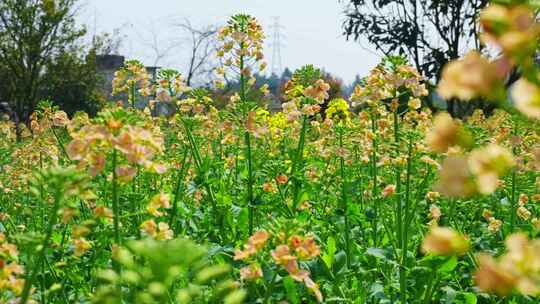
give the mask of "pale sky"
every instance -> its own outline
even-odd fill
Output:
[[[367,43],[359,44],[353,41],[346,41],[342,33],[341,24],[344,18],[342,13],[343,4],[335,0],[160,0],[85,0],[79,19],[81,23],[87,24],[89,32],[109,32],[118,27],[126,37],[121,52],[128,57],[141,60],[148,65],[152,65],[155,58],[151,49],[145,42],[150,42],[155,35],[161,48],[166,49],[172,39],[179,39],[179,31],[173,27],[173,23],[187,17],[194,25],[224,24],[229,16],[238,13],[248,13],[257,18],[265,29],[267,40],[265,51],[267,63],[271,66],[272,56],[271,45],[273,17],[279,16],[282,27],[282,41],[281,54],[283,66],[294,69],[305,64],[314,64],[341,78],[347,83],[353,80],[356,74],[364,75],[379,62],[379,57]],[[181,48],[171,50],[167,57],[158,62],[158,66],[171,66],[181,70],[185,59]],[[156,35],[152,34],[151,25]]]

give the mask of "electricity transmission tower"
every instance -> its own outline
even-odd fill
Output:
[[[280,75],[283,69],[282,62],[281,52],[281,48],[283,45],[281,40],[282,36],[281,32],[284,27],[280,24],[279,17],[273,17],[274,22],[272,26],[270,27],[273,32],[272,37],[272,42],[270,46],[272,49],[271,70],[271,74]]]

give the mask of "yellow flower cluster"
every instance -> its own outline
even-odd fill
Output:
[[[159,209],[167,209],[171,208],[169,195],[165,193],[159,193],[154,196],[150,201],[146,209],[148,213],[156,217],[159,217],[163,215],[163,212]]]
[[[25,280],[23,278],[23,267],[17,263],[19,254],[17,247],[6,240],[6,236],[2,233],[0,233],[0,291],[4,292],[9,291],[16,296],[20,295],[23,289]]]
[[[515,166],[515,162],[511,152],[504,148],[494,144],[488,144],[490,145],[473,150],[470,154],[468,160],[468,165],[472,173],[476,178],[479,192],[483,194],[488,194],[494,192],[498,184],[499,177],[504,175],[508,170]]]
[[[116,166],[116,173],[120,181],[127,182],[134,178],[137,170],[135,166],[141,166],[157,173],[165,173],[166,167],[161,163],[153,161],[154,157],[163,152],[163,140],[162,136],[158,130],[150,131],[140,126],[133,125],[124,120],[121,116],[125,115],[125,110],[121,108],[115,108],[102,113],[103,119],[98,119],[94,122],[83,126],[80,130],[70,133],[73,139],[66,148],[67,152],[72,160],[79,161],[79,167],[88,166],[92,177],[102,172],[105,168],[106,156],[113,151],[117,151],[124,155],[127,162]]]
[[[308,270],[300,268],[298,262],[303,260],[306,261],[315,258],[320,255],[320,249],[313,237],[304,237],[295,234],[287,238],[282,232],[275,236],[266,231],[260,230],[250,237],[245,245],[243,250],[236,250],[234,260],[240,260],[249,261],[249,265],[242,268],[240,272],[242,280],[254,280],[262,277],[263,273],[261,268],[254,258],[256,254],[262,251],[265,246],[271,239],[278,244],[271,252],[271,256],[276,265],[283,267],[292,279],[299,282],[303,282],[306,287],[313,293],[319,302],[322,302],[323,298],[318,286],[311,278]]]
[[[62,143],[58,141],[57,135],[63,128],[68,126],[70,121],[66,113],[49,106],[40,108],[38,112],[34,112],[30,117],[30,131],[25,126],[22,130],[21,134],[22,139],[31,139],[23,145],[13,145],[14,148],[11,156],[15,162],[4,167],[4,173],[9,173],[10,177],[8,184],[12,189],[16,189],[25,184],[27,178],[37,166],[45,168],[58,164],[59,159],[66,157],[61,150]],[[15,136],[15,132],[11,133],[8,128],[12,124],[8,123],[6,126],[5,135],[10,136]],[[10,144],[8,136],[8,140],[0,142],[0,147],[4,144]]]
[[[327,118],[327,119],[331,119],[334,123],[341,124],[339,125],[346,124],[350,119],[350,115],[349,106],[348,102],[341,98],[337,98],[339,99],[334,99],[329,102],[328,107],[325,113]]]
[[[224,67],[217,70],[217,74],[221,76],[225,75],[225,68],[230,68],[247,79],[251,79],[247,83],[251,85],[255,83],[254,73],[253,69],[257,68],[262,72],[266,67],[266,63],[264,62],[263,45],[265,37],[261,26],[255,18],[251,16],[243,14],[239,14],[231,17],[226,25],[219,30],[218,38],[221,43],[217,52],[218,57],[221,58]]]
[[[189,116],[200,119],[204,119],[204,115],[211,111],[215,111],[215,109],[212,105],[213,101],[205,92],[199,92],[196,90],[191,92],[188,97],[177,101],[176,103],[178,107],[180,114],[184,116]]]
[[[151,96],[153,88],[151,84],[151,77],[142,63],[135,60],[130,61],[127,61],[123,67],[115,73],[112,83],[112,95],[114,96],[123,93],[128,93],[128,103],[133,104],[136,92],[143,96]]]
[[[73,238],[72,242],[74,250],[74,257],[80,257],[86,253],[92,246],[92,242],[87,240],[86,237],[91,231],[88,225],[74,225],[72,228],[72,238]]]
[[[419,98],[427,96],[429,93],[424,83],[424,80],[417,70],[408,65],[400,64],[393,68],[389,68],[381,64],[372,70],[365,80],[365,84],[358,84],[354,89],[353,93],[350,98],[353,108],[365,104],[373,108],[381,105],[381,101],[393,99],[392,111],[397,111],[397,103],[396,98],[405,93],[410,93],[409,107],[416,110],[421,106]]]
[[[501,220],[496,219],[493,215],[491,211],[486,209],[487,210],[484,210],[482,215],[488,222],[488,231],[491,233],[495,233],[499,231],[503,224]]]
[[[140,226],[141,232],[145,235],[160,241],[165,240],[170,240],[174,237],[174,232],[170,228],[168,224],[164,222],[159,222],[158,224],[153,220],[148,220],[143,222]]]
[[[149,102],[151,110],[156,102],[176,102],[180,95],[191,90],[191,88],[187,86],[182,76],[178,71],[170,69],[164,69],[159,71],[155,85],[155,91],[156,99]]]
[[[525,78],[521,78],[514,84],[511,91],[511,95],[517,109],[524,114],[529,117],[533,118],[540,119],[540,88],[535,84]],[[540,82],[540,73],[537,78]]]
[[[291,79],[284,86],[285,95],[287,102],[283,103],[282,106],[283,111],[287,116],[289,122],[295,121],[303,115],[312,116],[319,112],[321,108],[320,105],[324,103],[329,97],[330,85],[323,80],[320,70],[311,65],[307,65],[300,68],[294,72]]]
[[[236,250],[234,258],[236,260],[243,260],[248,258],[256,254],[266,243],[270,237],[270,234],[263,230],[257,232],[249,238],[247,243],[244,246],[244,250]]]
[[[16,140],[16,136],[15,125],[9,118],[6,119],[0,118],[0,136],[6,140],[1,141],[0,144],[0,148],[6,148]]]

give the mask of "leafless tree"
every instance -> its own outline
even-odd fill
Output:
[[[142,28],[133,26],[133,31],[141,46],[146,49],[147,56],[151,56],[151,61],[154,66],[163,65],[168,65],[170,60],[179,63],[174,65],[181,66],[188,86],[194,85],[194,82],[201,83],[208,83],[212,77],[212,73],[219,62],[215,57],[217,42],[217,26],[211,25],[196,26],[188,19],[186,18],[180,21],[173,21],[161,22],[151,21]],[[171,31],[171,25],[179,31]]]
[[[208,78],[216,65],[216,61],[213,60],[216,48],[216,39],[217,27],[212,25],[198,27],[193,25],[187,17],[180,23],[176,25],[186,33],[185,39],[189,45],[189,59],[185,73],[187,86],[190,86],[194,80],[204,75]]]
[[[98,34],[94,34],[91,42],[90,47],[94,48],[97,54],[102,55],[118,55],[126,37],[126,36],[121,34],[120,29],[116,28],[111,33],[105,32]]]
[[[152,20],[141,30],[136,27],[132,27],[141,44],[152,52],[152,64],[156,67],[160,64],[164,64],[164,60],[170,58],[173,52],[181,47],[181,43],[178,38],[172,37],[169,33],[166,37],[162,34],[167,32],[161,29],[169,25],[163,24],[159,24],[154,20]]]

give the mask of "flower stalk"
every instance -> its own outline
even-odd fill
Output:
[[[350,234],[350,229],[348,213],[348,196],[347,198],[348,185],[347,178],[345,170],[345,162],[344,157],[342,152],[340,156],[340,173],[342,185],[341,194],[341,207],[343,214],[345,229],[344,233],[345,235],[345,241],[346,261],[347,267],[350,268],[351,266],[351,257]],[[343,142],[343,135],[344,131],[341,127],[338,129],[339,143],[339,148],[343,151],[344,147]]]

